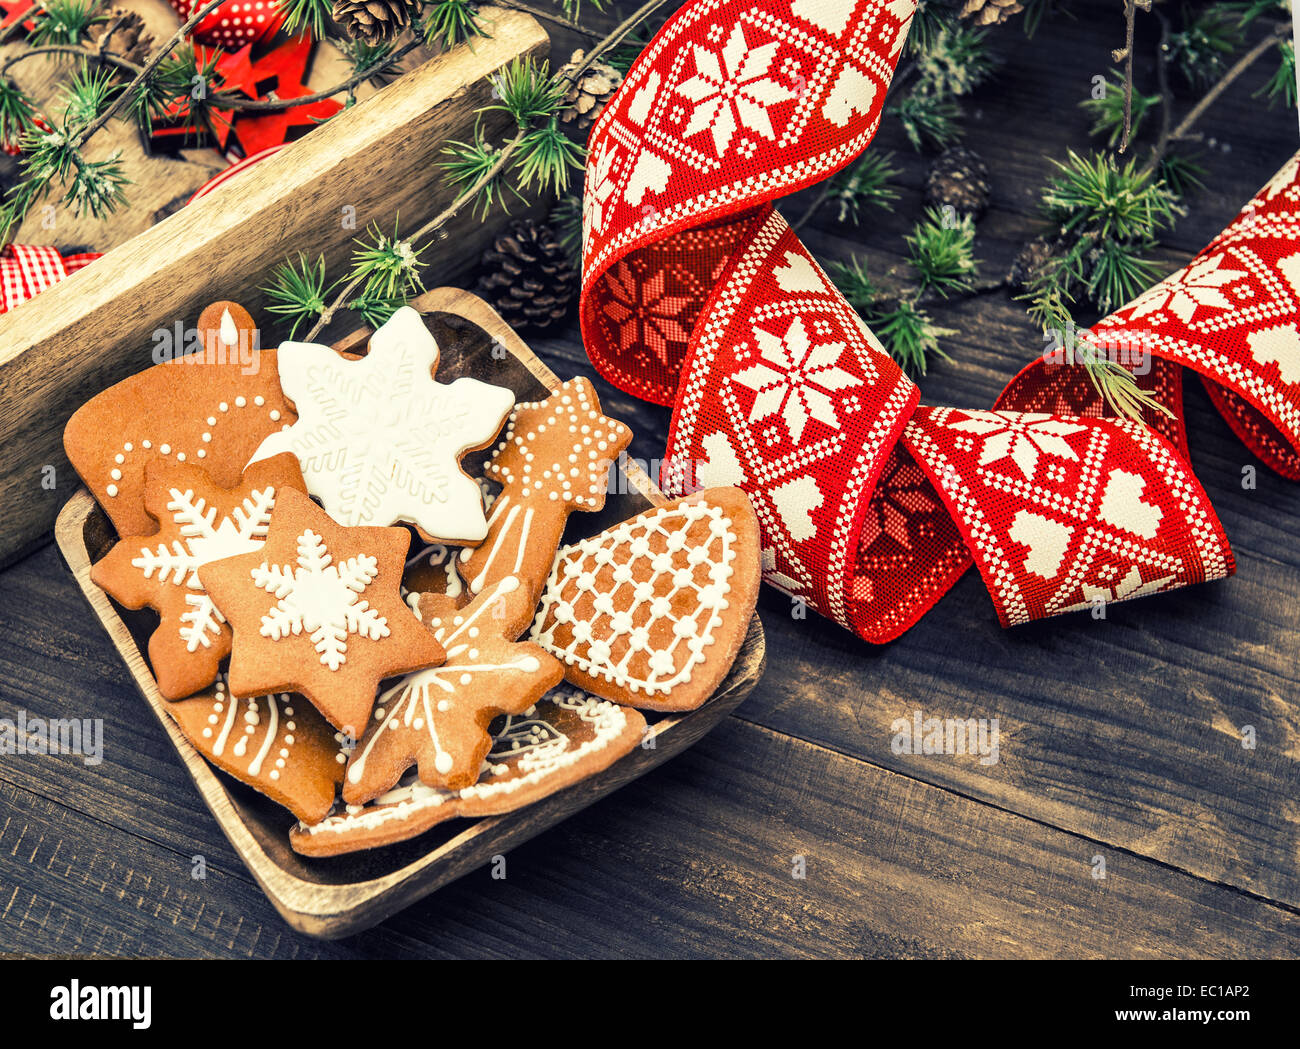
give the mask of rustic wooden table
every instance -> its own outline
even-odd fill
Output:
[[[103,717],[104,763],[90,768],[75,757],[0,760],[0,952],[263,957],[486,956],[1290,956],[1300,954],[1300,552],[1300,488],[1261,469],[1254,491],[1239,483],[1248,457],[1196,387],[1187,396],[1195,464],[1233,541],[1240,569],[1235,579],[1111,609],[1105,622],[1081,614],[1004,633],[973,573],[899,643],[874,649],[818,619],[796,620],[779,594],[759,602],[768,638],[768,674],[738,712],[691,751],[510,854],[503,881],[481,870],[365,934],[332,944],[306,939],[286,928],[222,837],[51,544],[0,574],[0,716]],[[1035,226],[1036,189],[1065,148],[1086,149],[1088,117],[1077,107],[1123,34],[1115,3],[1047,24],[1031,43],[1009,28],[997,37],[1007,64],[969,106],[967,142],[984,156],[995,176],[994,206],[978,228],[985,277],[999,277]],[[1204,121],[1208,183],[1166,242],[1170,270],[1196,252],[1297,147],[1296,115],[1254,101],[1263,67],[1232,88]],[[1042,343],[1020,306],[1003,290],[934,311],[941,324],[961,330],[923,384],[926,401],[984,407]],[[902,200],[859,231],[839,226],[828,213],[805,228],[806,240],[825,262],[860,251],[876,274],[901,264],[902,235],[917,212],[924,165],[888,123],[873,148],[894,150],[905,171]],[[892,754],[890,723],[920,708],[927,716],[1000,718],[1000,761]],[[636,426],[635,454],[650,460],[662,450],[668,416],[600,385],[607,410]],[[559,374],[590,373],[576,331],[533,344]],[[196,856],[205,857],[206,879],[192,878]]]

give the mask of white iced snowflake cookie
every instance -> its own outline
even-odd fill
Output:
[[[432,379],[440,357],[437,343],[417,311],[403,306],[372,335],[367,356],[353,361],[322,344],[282,343],[277,358],[281,388],[298,412],[298,421],[265,439],[253,456],[253,462],[287,450],[298,457],[308,489],[336,521],[347,526],[413,524],[427,540],[467,544],[481,543],[487,531],[480,488],[459,466],[460,456],[491,443],[514,404],[513,392],[464,376],[447,385]]]

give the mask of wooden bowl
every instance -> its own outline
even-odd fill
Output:
[[[209,765],[172,721],[145,658],[148,635],[157,622],[152,612],[123,610],[90,580],[90,568],[117,541],[113,527],[84,487],[67,502],[56,521],[56,542],[146,700],[165,728],[217,823],[277,909],[295,929],[317,937],[336,938],[359,932],[504,853],[688,748],[732,711],[757,683],[765,665],[764,634],[756,614],[731,672],[711,699],[694,712],[654,717],[646,742],[603,772],[519,810],[498,817],[450,821],[404,843],[333,858],[309,859],[292,852],[287,836],[294,818],[284,809]],[[427,318],[442,350],[437,378],[446,382],[466,374],[513,389],[518,400],[538,400],[561,382],[486,303],[467,292],[446,288],[429,292],[413,303]],[[573,543],[666,499],[643,471],[624,456],[619,463],[619,483],[600,514],[572,514],[564,541]],[[370,332],[363,330],[335,345],[341,350],[362,351]]]

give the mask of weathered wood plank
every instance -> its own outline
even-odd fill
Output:
[[[1300,917],[1266,902],[732,718],[689,752],[508,855],[504,880],[481,870],[368,932],[333,945],[310,941],[284,927],[232,856],[196,845],[183,828],[139,837],[123,829],[112,810],[83,814],[13,783],[49,760],[32,759],[0,769],[0,797],[8,824],[0,820],[0,951],[268,957],[322,956],[563,956],[1034,957],[1068,956],[1201,957],[1300,955]],[[192,856],[208,857],[207,879],[192,879]],[[69,767],[60,797],[67,797],[83,774]],[[123,779],[121,746],[111,751],[115,784]],[[190,790],[195,824],[208,820]],[[796,857],[802,855],[806,877],[793,878]],[[1097,856],[1105,857],[1106,878],[1096,878]]]

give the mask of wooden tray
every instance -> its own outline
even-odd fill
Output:
[[[84,487],[71,498],[58,516],[55,539],[84,593],[123,658],[138,687],[164,727],[218,824],[277,909],[294,928],[316,937],[337,938],[363,930],[523,842],[691,746],[733,710],[758,682],[766,663],[763,630],[756,614],[732,671],[714,696],[697,711],[651,720],[651,745],[641,746],[603,772],[514,813],[471,821],[453,820],[399,845],[328,859],[306,859],[290,850],[287,833],[294,818],[285,810],[207,764],[171,719],[143,654],[157,617],[120,608],[90,580],[90,567],[117,541],[112,526]],[[441,352],[438,376],[444,382],[466,374],[512,388],[519,399],[538,399],[561,382],[485,302],[463,291],[446,288],[433,290],[412,303],[430,318]],[[565,542],[588,536],[666,499],[644,472],[624,457],[620,460],[620,483],[601,514],[572,514]],[[363,330],[335,345],[341,349],[362,350],[369,333]],[[493,351],[500,344],[509,355]]]

